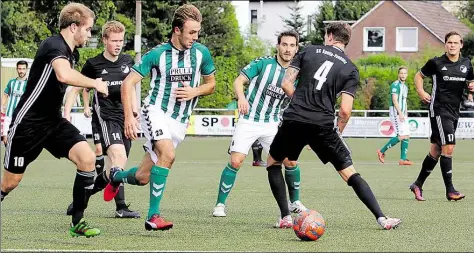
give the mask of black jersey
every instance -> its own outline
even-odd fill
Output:
[[[436,115],[451,116],[457,118],[459,117],[459,111],[464,91],[467,89],[467,82],[474,80],[472,65],[468,58],[460,57],[457,62],[452,62],[445,54],[439,57],[435,57],[431,59],[421,68],[420,73],[426,77],[432,77],[433,84],[432,85],[431,101],[430,106],[430,116],[433,117]]]
[[[356,66],[347,57],[341,49],[333,46],[328,46],[310,45],[297,54],[289,66],[299,70],[298,78],[299,82],[288,107],[283,114],[283,119],[304,122],[324,126],[334,126],[335,114],[335,106],[338,95],[342,92],[354,96],[359,82],[359,72]]]
[[[84,65],[82,71],[83,74],[93,79],[100,78],[107,82],[109,95],[106,97],[94,90],[93,105],[93,109],[100,119],[107,120],[116,120],[122,122],[124,121],[123,107],[121,101],[121,91],[120,91],[123,80],[125,79],[134,63],[132,57],[126,54],[120,54],[118,58],[115,62],[110,61],[103,56],[103,52],[95,57],[88,59]]]
[[[67,85],[58,81],[57,77],[52,65],[53,61],[59,58],[64,58],[68,60],[72,68],[79,55],[77,50],[72,51],[60,33],[44,40],[40,45],[37,51],[32,65],[30,71],[27,85],[24,93],[21,98],[13,115],[13,121],[30,123],[51,122],[62,118],[61,108]]]

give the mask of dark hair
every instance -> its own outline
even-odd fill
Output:
[[[461,44],[463,44],[463,37],[458,31],[454,30],[453,30],[449,32],[445,35],[445,43],[446,43],[448,39],[452,36],[458,35],[461,39]]]
[[[296,31],[292,30],[287,30],[289,31],[285,31],[279,34],[277,39],[277,43],[280,44],[281,40],[282,37],[286,36],[290,37],[294,37],[296,39],[296,43],[298,46],[299,42],[299,35]]]
[[[336,23],[331,23],[326,26],[326,33],[327,35],[332,34],[334,39],[334,40],[338,41],[342,43],[346,46],[349,42],[351,37],[351,28],[347,23],[341,22],[334,22]]]
[[[28,63],[26,61],[22,60],[21,60],[16,63],[17,69],[19,65],[26,65],[26,68],[28,68]]]
[[[202,22],[202,16],[198,8],[191,4],[184,4],[177,9],[174,14],[172,24],[172,31],[173,33],[175,27],[177,27],[181,30],[183,27],[184,23],[188,20],[193,20],[198,22]]]

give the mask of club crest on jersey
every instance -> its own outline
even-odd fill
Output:
[[[461,65],[460,67],[460,71],[463,73],[466,73],[467,71],[467,67],[465,65]]]
[[[171,82],[181,82],[185,81],[190,82],[192,78],[193,70],[192,68],[171,68],[169,72]]]
[[[130,71],[130,70],[129,66],[125,65],[122,65],[121,67],[121,71],[124,73],[129,73]]]

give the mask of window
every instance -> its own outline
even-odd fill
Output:
[[[365,27],[364,30],[364,39],[363,37],[364,42],[363,51],[385,51],[385,28],[383,27]]]
[[[250,21],[251,25],[251,34],[257,34],[258,23],[258,19],[257,10],[251,10],[251,17]]]
[[[417,52],[418,50],[418,28],[416,27],[397,27],[396,30],[396,51],[409,52]]]

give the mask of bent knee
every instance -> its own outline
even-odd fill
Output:
[[[286,158],[283,162],[284,166],[290,168],[296,167],[297,165],[297,161],[291,161],[287,159]]]

